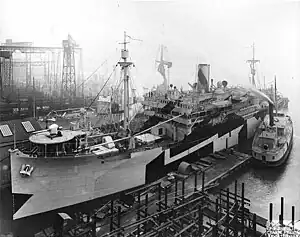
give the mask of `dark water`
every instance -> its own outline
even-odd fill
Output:
[[[281,197],[284,197],[284,220],[291,220],[292,206],[295,205],[295,219],[300,221],[300,141],[300,111],[297,105],[297,101],[293,100],[294,103],[290,103],[289,114],[292,116],[294,125],[294,144],[288,161],[285,166],[278,168],[272,168],[270,169],[253,167],[240,174],[235,177],[238,181],[240,188],[242,181],[245,185],[245,196],[251,200],[251,210],[267,218],[269,217],[269,203],[273,203],[273,219],[278,219],[280,212],[280,201]],[[234,180],[232,180],[223,188],[229,188],[234,191]]]
[[[224,187],[234,188],[234,179],[238,180],[240,185],[243,181],[245,184],[245,196],[251,200],[251,210],[267,218],[268,214],[269,203],[272,202],[274,206],[274,215],[278,216],[280,209],[280,198],[285,197],[285,204],[284,215],[285,219],[291,219],[291,213],[292,205],[296,206],[296,220],[300,219],[300,149],[300,111],[297,105],[297,101],[300,101],[295,98],[290,104],[289,112],[293,118],[294,126],[294,144],[288,162],[284,167],[273,169],[263,169],[251,168],[236,175],[230,182],[230,179]],[[0,234],[14,232],[18,229],[18,233],[23,228],[27,229],[31,225],[37,224],[43,220],[43,216],[39,217],[38,220],[31,221],[27,220],[23,221],[22,220],[15,222],[11,221],[12,216],[11,197],[9,190],[1,191],[0,202],[1,200],[0,211]]]

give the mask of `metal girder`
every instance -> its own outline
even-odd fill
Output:
[[[51,63],[48,61],[30,61],[32,62],[28,61],[13,61],[13,67],[20,67],[25,66],[29,64],[32,66],[43,66],[48,63]]]
[[[63,55],[63,61],[62,82],[62,96],[65,98],[71,98],[76,96],[76,84],[75,63],[75,58],[74,54],[75,48],[75,43],[69,34],[68,39],[69,40],[63,40],[63,50],[64,48]]]
[[[0,60],[0,65],[1,69],[0,71],[2,75],[1,76],[1,90],[2,90],[6,87],[10,88],[12,87],[14,83],[13,82],[13,77],[12,62],[12,58],[10,57],[9,59],[3,58],[3,60]]]
[[[13,52],[17,50],[21,51],[23,53],[33,52],[34,53],[38,53],[46,51],[49,51],[62,50],[65,48],[59,47],[45,47],[27,46],[15,46],[1,45],[0,47],[0,51],[8,51]],[[74,50],[79,50],[82,48],[76,47],[74,47]]]

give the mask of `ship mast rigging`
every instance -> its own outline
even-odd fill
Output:
[[[276,75],[275,76],[275,83],[274,88],[275,86],[274,91],[275,89],[275,96],[274,94],[275,99],[274,97],[275,106],[276,116],[277,114],[277,88]]]
[[[252,58],[251,60],[247,60],[247,64],[248,63],[250,64],[251,76],[251,86],[252,84],[255,88],[256,87],[255,78],[256,73],[255,64],[261,61],[256,59],[255,58],[255,45],[253,42],[252,48],[253,52],[252,53]]]
[[[167,48],[163,45],[161,45],[160,48],[160,60],[156,60],[156,63],[158,63],[158,72],[163,76],[164,82],[163,84],[165,88],[165,90],[168,90],[169,85],[170,81],[170,69],[172,66],[172,62],[168,61],[164,59],[164,48]],[[168,70],[167,75],[166,76],[165,67],[166,65]]]
[[[124,128],[125,130],[129,129],[129,78],[128,71],[129,67],[133,64],[132,62],[128,62],[127,60],[129,56],[129,52],[127,48],[126,47],[129,42],[125,40],[127,40],[127,38],[131,38],[124,31],[124,41],[125,42],[119,43],[124,45],[124,47],[121,51],[121,58],[124,60],[117,63],[121,66],[121,67],[123,71],[124,81]]]

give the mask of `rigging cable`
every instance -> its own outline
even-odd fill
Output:
[[[94,98],[88,107],[88,109],[89,109],[98,97],[108,82],[112,76],[118,65],[117,63],[116,65],[115,65],[113,70],[104,84],[101,89],[98,93]],[[121,59],[120,57],[120,59],[119,62]]]
[[[114,55],[112,53],[111,56],[110,56],[101,63],[100,66],[97,67],[84,81],[78,86],[76,88],[80,87],[94,75],[104,64],[108,62],[108,59],[112,59],[110,58]]]
[[[100,64],[100,66],[99,66],[85,79],[81,84],[76,87],[77,88],[81,87],[84,83],[90,79],[102,66],[107,62],[107,58],[105,61]]]

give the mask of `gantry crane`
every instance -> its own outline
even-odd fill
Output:
[[[68,39],[67,40],[63,40],[63,65],[62,78],[62,82],[61,95],[65,98],[71,98],[76,96],[76,84],[75,63],[75,58],[74,51],[75,47],[79,47],[78,46],[71,36],[72,35],[68,35]]]

